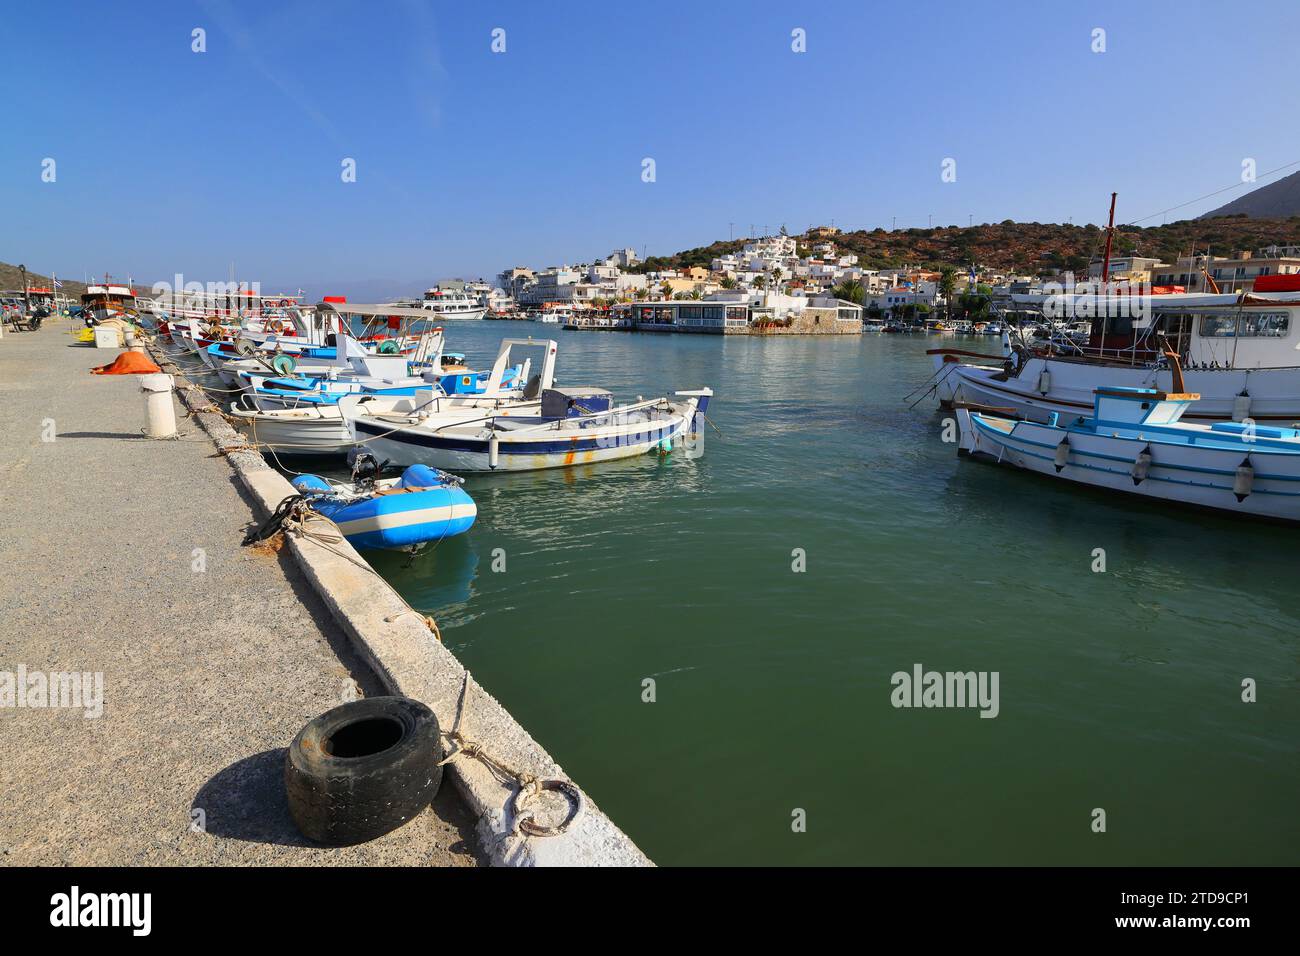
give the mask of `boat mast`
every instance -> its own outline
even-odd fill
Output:
[[[1108,281],[1114,226],[1114,217],[1117,193],[1113,192],[1111,200],[1104,256],[1102,275],[1103,289]]]
[[[1117,193],[1112,191],[1101,279],[1101,294],[1107,296],[1107,304],[1104,308],[1101,323],[1100,350],[1099,354],[1104,358],[1107,320],[1109,309],[1109,296],[1108,281],[1114,229],[1114,217]]]

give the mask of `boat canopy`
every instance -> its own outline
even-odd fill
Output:
[[[394,316],[425,320],[430,318],[428,310],[422,308],[402,306],[387,304],[360,304],[337,302],[323,301],[316,306],[318,311],[331,312],[346,315],[356,315],[370,317],[383,317]]]

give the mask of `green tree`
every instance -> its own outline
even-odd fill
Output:
[[[851,278],[831,288],[830,293],[835,298],[859,304],[865,300],[865,287],[858,281]]]
[[[950,309],[951,302],[956,288],[956,276],[957,272],[955,268],[951,266],[944,266],[941,271],[941,275],[938,286],[938,290],[945,300],[945,310]]]

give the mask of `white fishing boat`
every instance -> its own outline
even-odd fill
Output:
[[[1187,392],[1175,355],[1170,362],[1175,392],[1148,387],[1103,386],[1095,389],[1092,414],[1066,419],[1054,412],[1046,423],[1017,419],[1004,412],[959,404],[955,410],[960,432],[959,452],[1026,469],[1046,476],[1114,491],[1229,512],[1290,521],[1300,520],[1300,430],[1222,421],[1210,425],[1181,422],[1185,412],[1200,396]]]
[[[342,407],[355,441],[362,442],[379,458],[401,464],[420,463],[452,471],[509,471],[536,470],[610,461],[645,454],[655,449],[670,453],[674,442],[696,433],[698,416],[704,412],[713,393],[708,389],[675,392],[676,399],[662,398],[615,407],[611,393],[593,387],[542,390],[537,416],[490,413],[469,421],[448,423],[434,416],[422,419],[417,415],[405,423],[374,417],[363,407]]]
[[[1188,389],[1202,397],[1184,417],[1194,421],[1252,420],[1285,424],[1300,421],[1300,292],[1228,295],[1202,293],[1154,296],[1144,306],[1151,314],[1145,318],[1095,318],[1089,345],[1065,345],[1065,351],[1029,348],[1004,337],[1004,356],[946,348],[928,350],[935,367],[933,386],[942,407],[962,402],[1010,407],[1019,415],[1043,422],[1050,414],[1077,415],[1092,410],[1095,388],[1148,388],[1168,392],[1172,386],[1170,369],[1153,345],[1158,334],[1167,334],[1181,360]],[[1101,299],[1097,307],[1117,312],[1121,303]]]
[[[558,345],[554,340],[506,339],[489,378],[499,388],[510,361],[512,348],[543,347],[542,370],[527,379],[519,401],[503,402],[465,417],[463,408],[452,408],[450,416],[434,391],[420,391],[411,396],[365,402],[356,396],[340,399],[339,407],[354,442],[363,443],[380,459],[399,464],[423,463],[450,471],[534,470],[613,460],[644,454],[656,448],[668,453],[676,440],[694,433],[713,393],[708,388],[676,393],[676,399],[662,398],[615,407],[611,393],[600,388],[555,388],[554,374]]]
[[[553,381],[556,351],[555,342],[504,339],[482,392],[448,394],[438,382],[422,382],[422,388],[407,395],[380,395],[359,393],[330,401],[306,395],[284,396],[281,404],[268,404],[262,395],[245,391],[232,406],[229,413],[251,439],[279,453],[317,455],[345,453],[357,443],[342,413],[345,408],[378,422],[391,421],[399,425],[431,418],[446,424],[481,418],[486,414],[501,416],[539,414],[540,404],[536,397],[543,387],[549,388]],[[541,371],[530,380],[531,358],[517,363],[512,348],[539,348],[546,348]]]

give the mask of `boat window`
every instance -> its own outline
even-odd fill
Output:
[[[1233,337],[1239,328],[1241,337],[1285,337],[1289,331],[1289,314],[1285,312],[1268,313],[1256,312],[1247,312],[1240,315],[1205,315],[1201,316],[1200,333],[1201,337]]]

